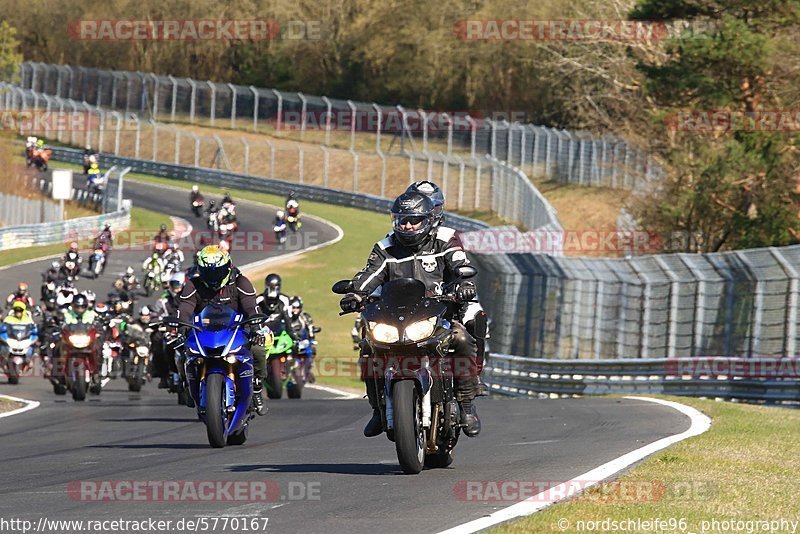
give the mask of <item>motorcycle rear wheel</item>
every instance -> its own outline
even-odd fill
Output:
[[[215,448],[220,448],[225,447],[226,443],[225,434],[225,423],[226,416],[224,402],[224,393],[225,377],[217,373],[212,373],[206,377],[205,383],[206,393],[206,418],[207,434],[210,445]]]
[[[281,365],[280,358],[275,358],[267,363],[269,364],[268,373],[267,395],[269,399],[280,399],[282,395],[283,386],[281,378]]]
[[[413,380],[401,380],[393,385],[392,400],[394,411],[394,432],[396,451],[399,462],[404,474],[417,474],[421,472],[424,466],[425,448],[424,432],[420,419],[421,411],[419,394]]]

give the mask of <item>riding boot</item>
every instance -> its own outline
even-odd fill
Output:
[[[366,390],[370,406],[372,407],[373,411],[371,418],[365,427],[363,432],[366,437],[374,437],[383,433],[383,422],[381,412],[379,408],[378,393],[377,389],[378,385],[377,379],[370,377],[366,377],[365,381],[366,385]]]

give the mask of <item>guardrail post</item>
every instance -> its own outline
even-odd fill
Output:
[[[329,99],[325,95],[321,98],[326,105],[327,109],[326,113],[325,130],[325,145],[330,146],[331,121],[332,109],[332,105]]]
[[[258,121],[259,100],[259,96],[258,89],[251,85],[250,84],[249,88],[253,95],[254,100],[253,109],[253,132],[257,131]]]
[[[209,117],[210,119],[210,125],[213,127],[215,124],[216,99],[216,88],[214,83],[210,81],[206,81],[211,93],[211,100]]]
[[[353,152],[355,145],[356,118],[356,108],[351,100],[347,100],[347,103],[351,111],[351,133],[350,146],[349,150]]]
[[[784,323],[785,334],[784,337],[784,357],[791,357],[797,356],[796,350],[798,308],[798,294],[800,282],[800,275],[797,270],[783,255],[780,250],[774,247],[769,247],[770,252],[789,278],[789,285],[787,295]]]

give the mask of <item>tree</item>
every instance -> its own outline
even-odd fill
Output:
[[[10,25],[6,20],[0,23],[0,79],[7,81],[11,81],[18,74],[19,65],[22,61],[22,55],[19,50],[20,44],[16,37],[16,29]]]

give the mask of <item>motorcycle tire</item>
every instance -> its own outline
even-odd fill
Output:
[[[185,389],[181,388],[177,393],[177,401],[178,405],[187,405],[187,401],[188,393]]]
[[[401,380],[393,385],[392,400],[394,411],[394,432],[396,452],[401,468],[405,474],[417,474],[421,472],[424,466],[425,449],[424,430],[421,426],[420,417],[420,397],[413,380]]]
[[[267,395],[269,399],[280,399],[282,396],[282,392],[283,386],[281,378],[281,363],[279,358],[275,358],[268,362]]]
[[[290,399],[301,399],[304,385],[303,374],[301,371],[297,370],[294,373],[293,380],[287,384],[287,397]]]
[[[212,373],[207,376],[205,380],[206,396],[206,423],[208,440],[210,445],[214,448],[223,448],[226,444],[225,431],[226,415],[224,405],[224,395],[225,377],[217,373]]]
[[[54,394],[59,395],[66,395],[67,391],[67,389],[65,385],[61,384],[54,384],[53,387]]]
[[[19,369],[15,363],[10,363],[8,367],[8,372],[7,370],[8,378],[8,384],[13,385],[17,385],[19,382]]]
[[[79,375],[76,379],[72,386],[72,397],[74,401],[85,401],[87,393],[87,384],[83,375],[83,373],[79,373]]]
[[[445,468],[451,465],[454,459],[454,454],[452,450],[451,451],[440,453],[428,455],[425,456],[424,465],[429,468]]]
[[[130,392],[140,392],[142,387],[142,386],[141,382],[137,380],[138,381],[128,383],[128,388]]]

